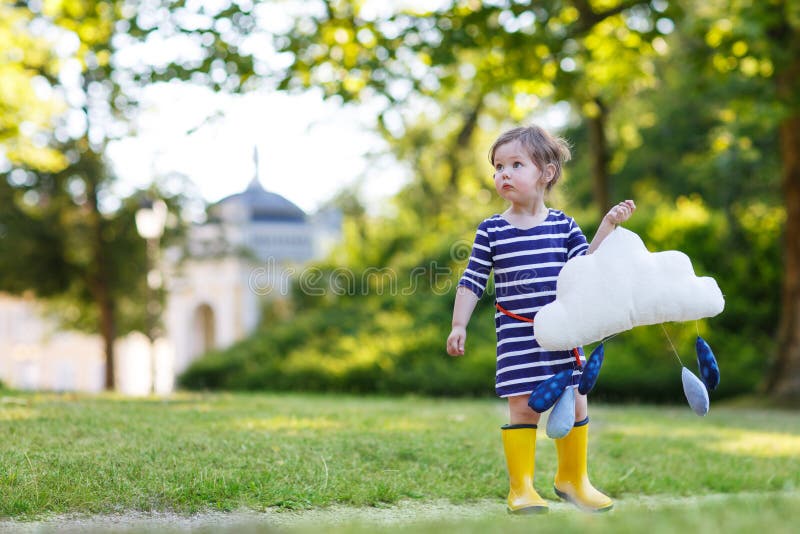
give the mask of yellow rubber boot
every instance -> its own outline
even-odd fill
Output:
[[[548,505],[535,490],[533,484],[535,465],[535,454],[537,425],[507,425],[502,428],[502,437],[509,476],[510,488],[507,501],[509,513],[520,514],[543,513],[548,512]]]
[[[613,501],[606,495],[594,488],[588,479],[587,464],[588,436],[588,417],[583,421],[576,423],[572,430],[563,438],[555,440],[558,458],[558,466],[554,484],[555,491],[558,496],[589,512],[604,512],[613,508]]]

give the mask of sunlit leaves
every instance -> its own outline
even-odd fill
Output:
[[[675,29],[667,6],[644,1],[612,2],[561,1],[521,2],[455,2],[435,10],[385,10],[364,15],[360,1],[323,2],[326,11],[297,18],[292,29],[275,37],[276,47],[296,59],[282,74],[280,89],[302,90],[311,87],[322,88],[326,96],[349,101],[368,101],[382,103],[377,126],[395,142],[406,134],[409,121],[424,100],[441,109],[440,115],[463,122],[471,114],[450,112],[455,99],[462,99],[461,107],[478,106],[482,116],[492,109],[518,122],[555,101],[570,101],[578,113],[586,112],[588,117],[599,117],[598,102],[608,110],[617,102],[656,85],[652,60],[669,49],[662,35]],[[441,149],[450,155],[436,159],[432,167],[435,175],[445,167],[453,168],[449,183],[457,187],[469,181],[458,177],[467,172],[455,154],[470,147],[457,142],[470,137],[458,134],[459,125],[450,125],[449,142]],[[660,53],[649,43],[660,38]],[[391,127],[403,116],[404,128]],[[472,132],[475,128],[465,126],[462,132]]]
[[[47,146],[49,141],[48,131],[51,127],[54,116],[62,109],[61,103],[49,89],[49,83],[45,76],[49,74],[54,60],[49,51],[50,43],[43,37],[32,34],[29,30],[32,18],[24,11],[13,7],[3,2],[0,6],[0,92],[0,162],[3,157],[16,164],[26,165],[34,169],[53,171],[63,168],[66,163],[63,155]]]

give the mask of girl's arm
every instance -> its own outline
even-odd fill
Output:
[[[457,289],[453,313],[452,328],[451,332],[447,340],[447,351],[450,356],[459,356],[464,354],[464,348],[466,336],[466,327],[478,301],[478,296],[465,286],[459,286]]]
[[[607,236],[620,224],[628,220],[632,215],[636,208],[635,204],[633,200],[625,200],[612,208],[604,217],[587,251],[587,255],[593,253]]]
[[[492,249],[488,233],[486,220],[478,227],[468,264],[458,284],[454,306],[451,332],[447,339],[447,351],[450,356],[463,356],[466,336],[466,327],[473,312],[478,300],[482,296],[489,281],[489,276],[493,266]]]

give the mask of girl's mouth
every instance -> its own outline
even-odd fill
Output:
[[[509,184],[504,184],[502,187],[503,190],[509,190],[514,188]]]

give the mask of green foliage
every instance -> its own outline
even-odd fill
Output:
[[[292,29],[274,38],[278,49],[293,56],[293,61],[282,74],[280,89],[320,88],[329,96],[335,95],[345,101],[360,100],[377,94],[393,105],[403,103],[404,91],[393,82],[402,81],[406,91],[437,99],[463,85],[470,86],[478,97],[493,93],[513,98],[517,95],[551,97],[559,86],[567,86],[570,96],[589,87],[601,89],[624,84],[642,70],[636,62],[650,51],[649,41],[661,34],[652,22],[662,15],[646,1],[596,3],[584,1],[563,2],[559,1],[517,2],[507,4],[456,2],[441,9],[399,9],[378,14],[371,13],[361,1],[324,1],[325,11],[296,16]],[[571,67],[561,59],[572,59]]]
[[[772,338],[778,319],[778,289],[782,274],[779,240],[786,215],[778,190],[780,170],[772,96],[770,75],[767,45],[743,51],[737,36],[749,26],[713,20],[721,6],[702,8],[692,3],[586,2],[545,2],[507,7],[459,3],[437,12],[397,12],[377,21],[362,18],[359,2],[327,2],[324,15],[298,17],[294,31],[277,38],[282,49],[295,55],[284,75],[282,88],[322,87],[326,95],[355,101],[380,93],[388,105],[377,121],[396,158],[413,169],[413,178],[384,216],[368,218],[361,212],[347,219],[346,242],[322,270],[329,273],[339,267],[362,273],[372,265],[390,268],[403,277],[432,262],[452,268],[452,283],[465,265],[452,259],[453,243],[467,239],[479,220],[504,208],[495,198],[483,154],[495,135],[512,120],[526,121],[550,99],[569,100],[574,120],[567,132],[576,156],[552,202],[575,216],[590,237],[600,218],[592,176],[597,150],[608,149],[612,198],[635,198],[640,209],[629,224],[653,251],[676,249],[687,253],[699,274],[715,276],[727,300],[722,316],[695,324],[667,326],[683,362],[694,369],[694,338],[699,330],[715,349],[723,372],[717,398],[755,390],[777,348]],[[494,337],[489,294],[483,300],[470,323],[466,357],[452,360],[443,355],[454,294],[427,289],[392,299],[357,288],[358,297],[296,293],[292,317],[272,320],[253,339],[195,364],[182,379],[187,386],[255,387],[353,391],[417,391],[429,393],[490,394]],[[600,398],[682,402],[678,364],[660,328],[650,327],[620,335],[609,343],[609,356],[595,394]],[[597,147],[586,130],[599,105],[614,107],[606,127],[609,147]],[[351,316],[359,319],[345,329],[308,330],[307,322],[326,324],[324,313],[347,325]],[[720,76],[718,54],[736,56],[737,77]],[[411,80],[407,92],[420,100],[403,100],[393,90],[399,77]],[[776,21],[762,5],[754,32]],[[750,52],[758,62],[758,75],[747,75]],[[414,72],[416,61],[432,67]],[[514,27],[529,19],[531,27]]]

